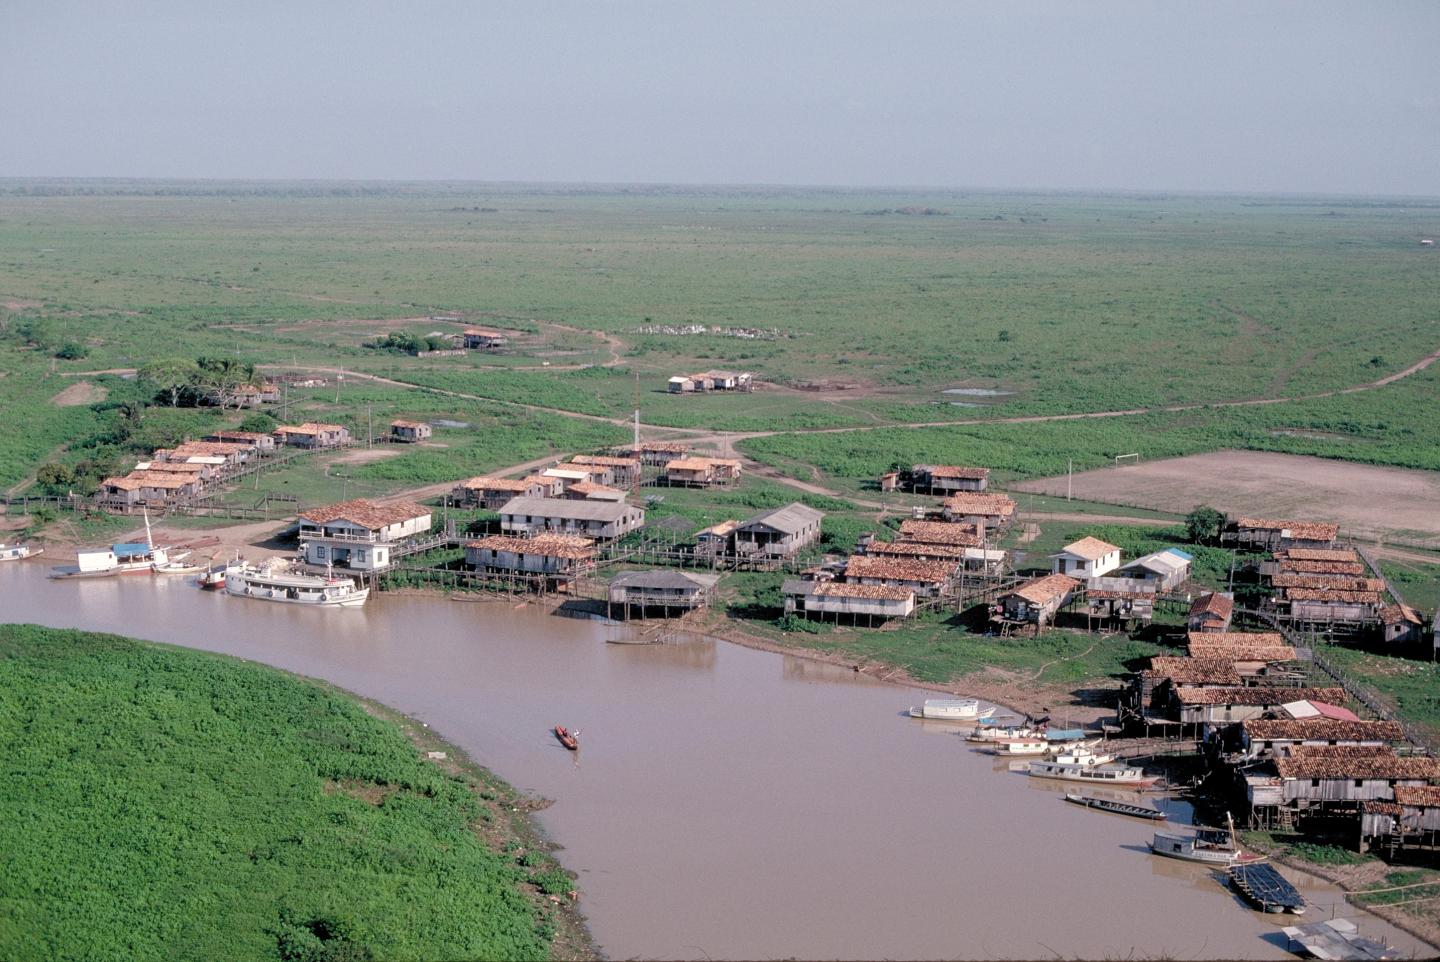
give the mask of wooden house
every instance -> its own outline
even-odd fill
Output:
[[[1120,627],[1130,623],[1149,624],[1153,618],[1156,593],[1153,586],[1145,582],[1130,579],[1101,577],[1091,579],[1086,583],[1085,608],[1087,619],[1106,625]]]
[[[741,523],[737,520],[726,520],[702,529],[695,534],[696,545],[694,554],[698,557],[708,558],[713,560],[733,554],[733,532]]]
[[[237,441],[231,442],[185,441],[170,449],[160,449],[156,451],[154,461],[166,461],[183,462],[193,458],[220,457],[227,468],[243,464],[251,460],[257,454],[257,446],[253,443]]]
[[[1282,520],[1242,517],[1222,531],[1222,542],[1242,550],[1273,552],[1279,549],[1305,548],[1314,549],[1332,549],[1338,536],[1338,525],[1333,523],[1293,520]]]
[[[1141,715],[1164,719],[1179,720],[1179,707],[1173,695],[1178,687],[1223,688],[1242,687],[1243,679],[1229,658],[1199,658],[1164,656],[1155,656],[1150,659],[1150,667],[1135,674],[1129,683],[1130,702],[1140,710]]]
[[[507,335],[503,332],[491,329],[475,327],[470,327],[463,330],[462,335],[462,345],[465,349],[474,350],[495,350],[505,346],[508,341]]]
[[[670,393],[688,393],[693,392],[697,389],[694,379],[688,376],[682,375],[677,375],[669,378],[667,382],[667,391]]]
[[[1380,611],[1384,607],[1383,592],[1377,589],[1286,587],[1272,601],[1277,610],[1293,625],[1339,625],[1362,626],[1378,624]]]
[[[1335,719],[1318,716],[1304,719],[1248,719],[1241,725],[1241,745],[1244,755],[1251,759],[1283,753],[1297,746],[1341,746],[1382,747],[1405,740],[1402,725],[1394,721],[1368,721]]]
[[[881,475],[878,480],[879,490],[883,493],[893,492],[899,489],[899,472],[895,471],[890,471]]]
[[[222,430],[204,436],[203,441],[215,443],[232,443],[249,444],[257,451],[261,453],[270,453],[276,448],[276,441],[273,435],[259,432],[254,432]]]
[[[633,488],[642,481],[642,465],[640,459],[633,457],[621,457],[601,455],[577,455],[572,458],[570,463],[590,468],[601,467],[607,469],[605,476],[592,478],[599,483],[624,488]]]
[[[1422,845],[1433,851],[1440,842],[1440,786],[1397,784],[1393,791],[1393,801],[1374,800],[1362,802],[1361,846],[1378,840],[1389,846]]]
[[[1424,620],[1417,610],[1405,604],[1394,604],[1382,608],[1379,613],[1379,619],[1382,626],[1384,640],[1389,643],[1400,644],[1420,643],[1423,639]]]
[[[1060,552],[1051,556],[1052,564],[1052,573],[1069,575],[1079,580],[1101,577],[1120,566],[1121,551],[1118,547],[1096,538],[1088,536],[1065,546]]]
[[[563,493],[562,497],[578,500],[583,500],[617,502],[623,502],[626,497],[626,492],[620,489],[588,481],[571,484]]]
[[[390,422],[388,439],[393,442],[414,443],[430,438],[432,434],[432,428],[428,423],[399,419]]]
[[[1179,721],[1188,724],[1219,726],[1234,724],[1278,710],[1286,703],[1304,699],[1338,703],[1344,700],[1344,690],[1339,688],[1312,689],[1289,686],[1245,686],[1232,688],[1185,686],[1176,686],[1174,697],[1179,709]]]
[[[1192,658],[1221,657],[1232,660],[1242,675],[1250,676],[1264,673],[1268,667],[1296,660],[1296,653],[1279,632],[1193,632],[1188,637],[1188,651]]]
[[[558,486],[557,494],[561,494],[570,487],[576,484],[593,480],[589,470],[579,467],[571,469],[560,467],[552,467],[541,472],[540,477],[554,479],[553,483]]]
[[[936,597],[947,593],[956,577],[960,564],[954,559],[926,560],[870,555],[852,555],[846,563],[844,579],[846,583],[904,588],[921,597]]]
[[[1066,575],[1053,574],[1035,579],[999,596],[998,603],[1002,620],[1015,623],[1032,624],[1038,627],[1053,622],[1060,609],[1071,600],[1072,596],[1081,586],[1080,582]]]
[[[979,528],[973,523],[955,523],[908,519],[901,522],[899,532],[899,540],[907,543],[945,545],[960,547],[979,547],[983,540]]]
[[[1016,502],[1008,496],[997,494],[959,493],[950,497],[943,502],[942,513],[946,521],[985,525],[989,529],[1001,529],[1013,520],[1016,509]]]
[[[658,609],[666,615],[675,610],[687,611],[707,606],[711,601],[720,576],[716,574],[672,569],[656,569],[650,570],[621,572],[612,579],[608,588],[608,598],[611,608],[620,607],[626,615],[634,611],[643,617],[647,611]]]
[[[576,534],[603,540],[617,539],[644,526],[645,509],[623,503],[547,498],[516,497],[499,509],[502,532],[535,536],[544,533]]]
[[[479,476],[458,483],[452,491],[451,497],[458,505],[479,507],[489,510],[497,510],[516,497],[545,497],[552,491],[548,482],[541,482],[538,478],[510,479]]]
[[[1397,755],[1387,747],[1329,746],[1297,746],[1276,758],[1274,764],[1281,786],[1282,804],[1301,811],[1339,807],[1349,810],[1357,809],[1361,801],[1394,801],[1396,789],[1403,787],[1425,787],[1440,777],[1440,759]]]
[[[1313,549],[1297,548],[1293,549],[1277,549],[1272,558],[1259,563],[1259,574],[1268,579],[1279,573],[1328,574],[1361,577],[1366,575],[1368,570],[1353,549]]]
[[[990,470],[986,468],[942,465],[915,464],[911,470],[912,487],[918,493],[948,495],[960,492],[984,492],[987,487]]]
[[[672,460],[685,457],[689,449],[689,445],[683,442],[665,442],[651,441],[642,443],[637,446],[628,446],[618,449],[618,456],[638,459],[645,465],[662,467]]]
[[[144,505],[152,506],[187,500],[197,496],[203,491],[203,481],[195,474],[166,472],[162,470],[135,470],[122,477],[108,477],[101,483],[97,500],[105,506],[122,509]]]
[[[1118,573],[1123,577],[1150,582],[1157,592],[1171,591],[1189,579],[1194,556],[1178,548],[1168,548],[1141,557],[1121,567]]]
[[[343,446],[350,442],[349,430],[339,425],[324,423],[309,422],[294,426],[280,426],[273,433],[278,445],[308,448],[329,448]]]
[[[158,471],[167,473],[189,475],[199,479],[204,484],[223,478],[227,472],[227,464],[224,458],[217,456],[196,456],[176,458],[172,452],[167,460],[157,460],[136,463],[136,471]]]
[[[920,543],[906,541],[886,542],[873,539],[862,544],[856,543],[865,555],[910,558],[918,560],[930,560],[951,559],[957,562],[965,559],[967,551],[976,550],[955,545]]]
[[[1234,599],[1232,594],[1211,592],[1198,597],[1191,603],[1187,619],[1188,632],[1211,632],[1224,633],[1229,632],[1234,612]]]
[[[782,586],[786,613],[808,618],[829,618],[836,621],[845,620],[870,622],[908,617],[914,612],[916,599],[914,590],[902,587],[804,579],[786,579]]]
[[[722,370],[711,370],[693,374],[671,376],[667,382],[667,390],[671,393],[684,393],[718,391],[750,391],[753,385],[753,373]]]
[[[693,487],[704,487],[727,484],[739,479],[742,468],[742,462],[735,459],[721,459],[698,457],[689,457],[669,461],[665,466],[666,483],[670,485]]]
[[[376,502],[365,499],[355,499],[303,512],[299,515],[301,551],[304,562],[311,565],[341,567],[365,571],[377,571],[387,569],[394,561],[393,553],[397,546],[428,534],[432,524],[432,509],[411,501]]]
[[[823,513],[799,502],[793,502],[788,505],[759,513],[739,524],[733,531],[734,551],[737,557],[750,560],[770,560],[791,558],[804,548],[820,539]]]
[[[527,538],[508,536],[491,536],[467,543],[465,547],[465,563],[474,570],[501,574],[541,576],[553,579],[569,579],[594,566],[597,554],[594,540],[584,537],[550,534]]]

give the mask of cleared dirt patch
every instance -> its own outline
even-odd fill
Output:
[[[409,447],[405,448],[391,446],[354,450],[336,459],[331,463],[338,464],[362,464],[382,460],[400,455],[413,448]]]
[[[1342,536],[1440,548],[1440,473],[1363,465],[1304,456],[1244,451],[1222,451],[1200,455],[1147,462],[1131,467],[1098,469],[1074,475],[1074,496],[1081,499],[1137,506],[1183,514],[1205,503],[1228,513],[1277,518],[1338,521]],[[1016,490],[1064,496],[1065,475],[1014,484]]]
[[[51,398],[51,402],[57,406],[77,406],[97,403],[104,400],[108,395],[108,390],[87,381],[80,381],[66,388]]]

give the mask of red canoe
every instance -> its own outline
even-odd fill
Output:
[[[556,726],[554,729],[554,734],[564,747],[570,750],[574,751],[578,749],[578,740],[575,735],[570,732],[563,726]]]

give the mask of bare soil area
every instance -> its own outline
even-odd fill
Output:
[[[79,406],[97,403],[104,400],[108,395],[108,390],[87,381],[80,381],[69,386],[51,398],[51,402],[57,406]]]
[[[1440,473],[1373,466],[1296,455],[1243,451],[1224,451],[1149,462],[1130,467],[1097,469],[1074,475],[1074,496],[1087,500],[1130,505],[1183,514],[1204,503],[1228,513],[1275,518],[1338,521],[1342,537],[1399,542],[1419,547],[1440,548]],[[1014,484],[1015,490],[1063,496],[1067,481],[1064,475]]]
[[[386,459],[406,453],[407,449],[396,446],[383,446],[379,447],[353,450],[334,460],[332,464],[362,464]]]

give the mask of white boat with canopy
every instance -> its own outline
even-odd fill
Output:
[[[926,699],[921,706],[913,706],[908,710],[911,717],[940,720],[974,721],[990,717],[996,710],[994,706],[982,709],[977,699]]]
[[[258,566],[246,564],[226,570],[224,576],[224,590],[231,595],[287,603],[335,607],[347,607],[360,606],[367,600],[370,589],[358,587],[353,579],[346,577],[322,576],[293,571],[286,562]]]

